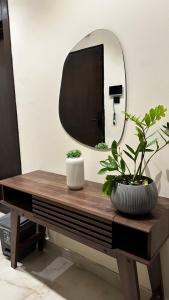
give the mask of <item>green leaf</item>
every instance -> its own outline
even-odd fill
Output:
[[[100,165],[106,168],[107,166],[108,168],[109,162],[108,164],[106,160],[104,161],[100,161]]]
[[[161,130],[168,138],[169,136],[161,127]]]
[[[144,142],[144,134],[142,130],[138,127],[136,127],[137,135],[139,139],[139,140],[141,143]]]
[[[143,131],[146,128],[144,127],[148,128],[151,126],[153,126],[159,120],[163,117],[165,117],[165,115],[167,110],[163,105],[159,105],[154,108],[151,108],[148,113],[146,113],[143,119],[135,115],[131,114],[127,112],[124,113],[127,119],[133,121],[139,129]],[[141,140],[142,136],[140,131],[137,134],[141,142]]]
[[[108,159],[104,161],[100,161],[100,164],[102,167],[107,169],[107,171],[114,171],[118,170],[118,166],[116,162],[114,160],[114,163],[110,163]]]
[[[156,145],[157,151],[159,149],[159,145],[157,139],[156,141]]]
[[[154,152],[154,150],[152,149],[148,149],[146,148],[145,152]]]
[[[135,153],[134,149],[130,147],[130,146],[126,144],[126,146],[131,153],[135,155]]]
[[[113,187],[111,186],[113,186],[113,182],[110,180],[109,180],[105,181],[105,183],[103,185],[102,189],[103,193],[104,193],[109,196],[111,195]]]
[[[146,148],[147,144],[147,142],[143,141],[144,142],[140,142],[140,146],[139,150],[140,152],[144,152]]]
[[[115,159],[110,156],[108,156],[108,159],[110,163],[109,166],[109,168],[112,168],[112,170],[118,170],[118,165]]]
[[[152,107],[149,112],[150,118],[151,116],[151,121],[154,121],[155,117],[155,111]]]
[[[159,120],[163,117],[165,117],[165,114],[167,110],[163,105],[157,105],[159,106],[155,107],[155,112],[156,120]]]
[[[114,140],[112,143],[111,149],[113,157],[117,160],[118,156],[117,147],[117,142]]]
[[[145,121],[147,127],[149,128],[149,127],[154,125],[159,120],[163,117],[165,117],[165,114],[167,110],[163,105],[159,105],[154,108],[151,108],[148,113],[146,113],[145,117],[144,115],[143,121]]]
[[[135,160],[130,153],[125,150],[123,150],[126,155],[131,159],[134,161],[135,161]]]
[[[107,168],[103,168],[99,170],[98,174],[101,175],[106,173],[107,172]]]
[[[124,158],[121,158],[120,163],[121,169],[123,173],[125,173],[126,165],[124,160],[122,159]]]
[[[114,165],[115,164],[117,164],[115,159],[109,155],[108,158],[109,162]]]
[[[144,119],[143,119],[148,127],[149,127],[151,123],[151,119],[149,115],[150,114],[146,114],[144,117]]]
[[[106,180],[112,180],[110,181],[116,180],[114,179],[118,176],[114,175],[107,175],[106,178]]]
[[[136,161],[138,156],[141,151],[141,144],[139,144],[136,150],[135,155],[135,161]]]
[[[127,119],[131,120],[132,121],[138,126],[142,128],[144,127],[144,123],[140,120],[140,117],[138,117],[135,115],[133,115],[127,112],[124,112],[125,115]]]

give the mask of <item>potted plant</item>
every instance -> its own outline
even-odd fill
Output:
[[[105,151],[109,150],[109,148],[107,144],[103,142],[100,142],[102,143],[97,143],[99,144],[95,145],[95,149],[101,151]]]
[[[72,150],[67,153],[66,163],[66,167],[67,183],[68,187],[73,190],[78,190],[83,188],[84,184],[84,160],[82,156],[81,155],[81,151],[79,150]]]
[[[161,129],[151,130],[161,118],[165,116],[167,110],[163,105],[159,105],[156,107],[150,109],[148,113],[146,113],[144,117],[139,117],[133,114],[125,113],[127,119],[133,122],[136,130],[135,135],[137,136],[138,142],[137,146],[134,148],[127,144],[125,149],[121,150],[116,141],[113,141],[111,148],[111,153],[106,160],[100,162],[102,167],[99,172],[99,174],[104,174],[108,171],[114,173],[107,175],[103,188],[103,192],[110,197],[113,204],[116,209],[124,213],[135,215],[149,213],[156,205],[158,198],[158,193],[155,182],[150,178],[145,175],[146,168],[153,157],[169,143],[169,137],[165,130]],[[132,171],[129,167],[126,158],[129,158],[133,164]]]

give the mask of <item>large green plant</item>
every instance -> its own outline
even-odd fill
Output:
[[[112,189],[116,189],[117,183],[122,182],[126,184],[138,185],[139,184],[149,184],[149,178],[144,177],[144,173],[147,166],[152,158],[169,143],[169,137],[166,132],[166,131],[161,128],[153,131],[151,130],[155,124],[165,116],[167,110],[163,105],[159,105],[154,108],[151,108],[148,113],[145,114],[144,117],[139,117],[135,115],[125,112],[126,118],[134,123],[136,132],[135,133],[138,139],[138,143],[135,149],[126,143],[126,149],[121,150],[116,141],[113,141],[111,148],[112,155],[109,155],[107,159],[99,162],[102,167],[98,173],[100,174],[104,174],[107,172],[111,172],[115,174],[111,175],[107,175],[105,182],[103,186],[103,192],[107,194],[107,195],[111,195]],[[133,163],[133,170],[130,169],[125,158],[129,158]]]

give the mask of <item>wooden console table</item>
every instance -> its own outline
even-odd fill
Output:
[[[110,201],[101,193],[101,184],[87,181],[84,189],[79,191],[72,191],[67,188],[66,183],[65,176],[58,175],[43,171],[35,171],[30,173],[3,180],[0,182],[3,194],[3,203],[11,208],[11,214],[12,230],[11,235],[12,239],[11,244],[11,266],[16,269],[19,243],[19,226],[20,216],[24,216],[29,219],[39,224],[39,233],[37,233],[39,240],[39,249],[43,250],[44,229],[47,227],[65,235],[82,243],[117,259],[124,298],[126,300],[139,300],[140,296],[137,272],[136,266],[136,262],[140,262],[146,265],[148,269],[152,291],[152,299],[164,299],[163,285],[162,280],[160,257],[159,250],[169,236],[169,200],[165,198],[159,198],[159,203],[153,212],[145,217],[135,218],[130,218],[122,215],[113,208]]]

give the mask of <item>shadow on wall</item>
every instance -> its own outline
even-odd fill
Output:
[[[154,180],[156,184],[159,194],[160,194],[161,190],[161,183],[162,171],[160,171],[156,176]]]
[[[161,183],[162,171],[160,171],[156,176],[154,182],[155,180],[155,184],[156,183],[159,194],[160,194],[161,190]],[[169,169],[167,169],[166,172],[166,176],[168,183],[169,181]]]
[[[158,191],[159,195],[161,191],[161,183],[162,171],[160,171],[156,176],[154,180],[154,181],[156,184]],[[149,169],[147,166],[145,173],[146,176],[151,178],[151,174]],[[168,176],[167,177],[169,182],[169,169],[168,171]]]

